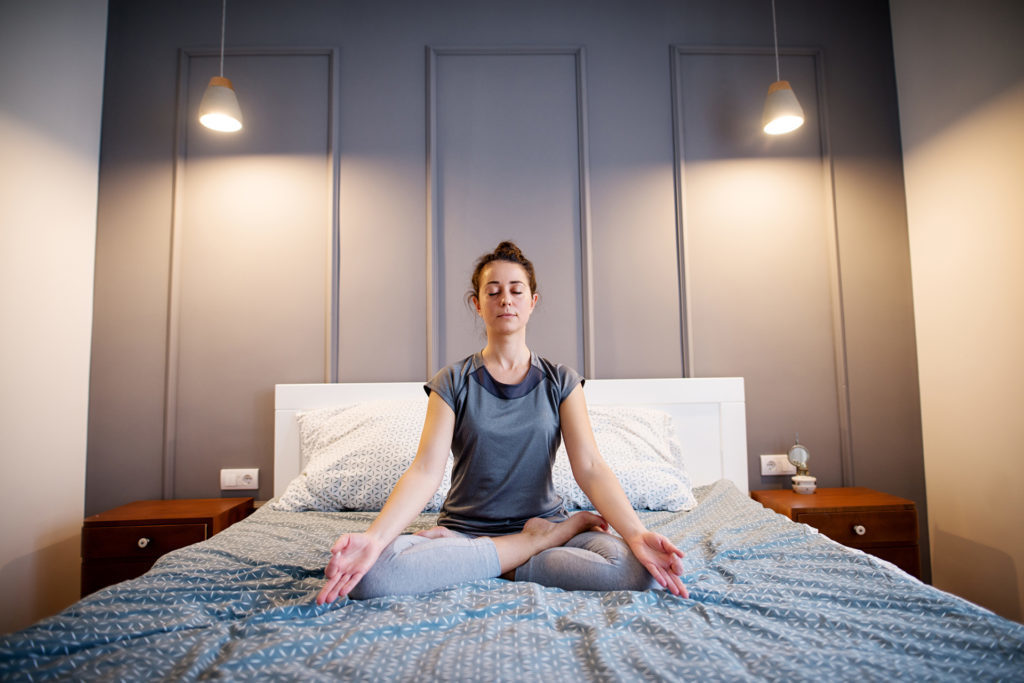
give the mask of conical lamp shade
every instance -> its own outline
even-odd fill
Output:
[[[235,132],[242,128],[242,116],[235,92],[229,79],[215,75],[210,81],[199,106],[199,120],[205,127],[222,132]]]
[[[765,104],[763,116],[763,128],[766,133],[774,135],[786,133],[796,129],[804,124],[804,113],[789,82],[781,80],[773,83],[769,89]]]

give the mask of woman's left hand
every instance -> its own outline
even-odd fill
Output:
[[[687,588],[680,579],[683,569],[682,559],[683,553],[663,535],[647,530],[627,540],[631,550],[659,584],[675,595],[688,599],[689,595]]]

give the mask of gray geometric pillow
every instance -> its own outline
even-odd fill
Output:
[[[401,476],[408,468],[415,457],[426,414],[427,398],[400,400],[379,400],[303,412],[298,415],[301,457],[304,465],[301,474],[289,484],[284,494],[274,505],[274,509],[290,511],[380,510]],[[450,486],[451,476],[451,458],[450,454],[443,481],[424,509],[428,512],[439,511]]]
[[[656,409],[627,406],[590,406],[588,410],[599,452],[615,474],[633,507],[639,509],[680,511],[693,509],[697,503],[691,489],[691,482],[683,463],[682,447],[677,437],[672,418],[669,414]],[[564,444],[559,449],[553,470],[554,486],[569,509],[594,509],[592,503],[574,481]]]

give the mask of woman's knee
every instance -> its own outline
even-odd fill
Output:
[[[542,585],[570,590],[621,590],[644,591],[658,586],[652,576],[631,552],[627,544],[619,538],[602,532],[589,532],[573,538],[566,546],[550,549],[536,556],[517,571],[516,579],[536,582]]]
[[[496,577],[501,569],[493,542],[485,538],[474,539],[462,534],[437,538],[412,535],[401,535],[382,552],[379,558],[349,595],[355,600],[392,595],[425,593],[465,581]]]
[[[611,563],[615,564],[635,558],[625,541],[618,536],[606,532],[596,531],[588,531],[573,537],[565,546],[584,550],[595,553]]]
[[[348,597],[354,600],[365,600],[377,597],[381,597],[388,594],[368,572],[349,592]]]
[[[597,554],[606,560],[610,565],[614,567],[616,580],[620,582],[621,590],[643,591],[657,588],[658,584],[653,577],[632,552],[627,543],[619,537],[605,532],[588,532],[575,537],[570,543],[575,542],[574,546]]]
[[[384,548],[377,560],[357,584],[349,593],[349,597],[356,600],[361,600],[390,595],[400,592],[403,579],[403,568],[398,560],[401,556],[403,551],[414,545],[427,540],[426,538],[409,535],[401,535]]]

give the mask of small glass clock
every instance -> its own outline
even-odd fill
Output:
[[[809,452],[806,447],[799,442],[799,436],[797,433],[795,442],[788,452],[788,461],[796,467],[798,475],[808,475]]]
[[[816,489],[816,478],[809,475],[808,465],[810,457],[809,452],[806,447],[799,442],[799,436],[797,433],[795,442],[788,452],[788,459],[791,464],[795,466],[797,470],[797,474],[792,477],[792,487],[795,492],[799,494],[813,494]]]

